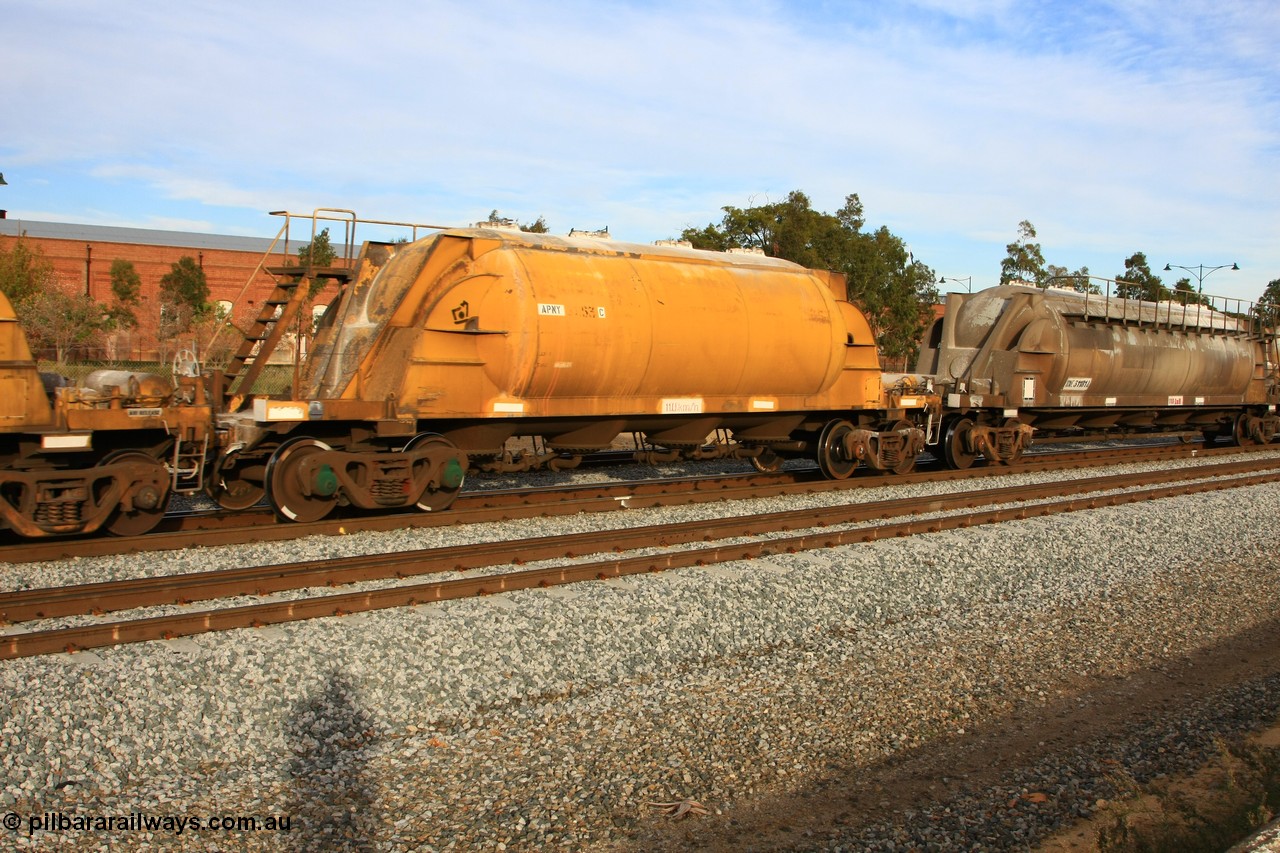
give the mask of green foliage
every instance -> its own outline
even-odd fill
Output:
[[[171,265],[171,271],[160,279],[160,290],[163,300],[174,306],[184,306],[202,314],[208,308],[209,290],[205,274],[192,257],[184,256]]]
[[[1070,271],[1065,267],[1048,264],[1045,268],[1046,275],[1045,286],[1058,288],[1075,290],[1080,293],[1101,294],[1101,288],[1091,281],[1090,275],[1087,265],[1075,271]]]
[[[50,287],[32,295],[22,303],[21,317],[32,349],[54,349],[58,363],[64,363],[74,347],[97,344],[105,333],[115,327],[115,320],[106,307],[82,293],[68,294],[56,287]]]
[[[1208,306],[1212,304],[1212,300],[1196,291],[1189,278],[1184,277],[1176,282],[1171,296],[1177,304],[1190,305],[1200,304]]]
[[[847,197],[845,205],[834,215],[813,210],[807,194],[793,190],[783,201],[746,208],[723,207],[725,215],[720,225],[711,224],[702,229],[687,228],[680,237],[698,248],[722,251],[732,248],[753,248],[762,250],[768,256],[783,258],[813,269],[827,269],[845,272],[857,253],[856,245],[868,236],[859,233],[863,224],[862,205],[856,194]]]
[[[55,278],[53,263],[46,258],[38,245],[30,245],[20,236],[7,251],[0,247],[0,288],[17,310],[18,306],[51,286]]]
[[[499,209],[494,209],[482,224],[486,224],[507,227],[516,226],[522,231],[530,233],[549,233],[550,229],[546,222],[545,217],[541,215],[533,223],[519,223],[514,219],[501,216]]]
[[[115,300],[124,305],[135,305],[139,304],[141,288],[141,278],[132,262],[120,259],[113,261],[110,270],[110,283]]]
[[[735,247],[731,244],[729,235],[720,227],[713,224],[709,224],[701,229],[687,228],[682,232],[680,239],[690,242],[693,248],[711,251],[723,252],[730,248]]]
[[[189,331],[196,320],[210,312],[211,308],[208,302],[209,290],[204,272],[190,256],[184,256],[171,265],[171,271],[160,279],[160,298],[161,304],[159,334],[162,349],[177,336]]]
[[[116,318],[107,308],[76,289],[65,293],[60,286],[51,261],[46,258],[38,245],[30,245],[20,237],[7,251],[0,248],[0,288],[9,298],[22,323],[32,350],[53,349],[59,362],[66,361],[74,347],[99,343],[103,334],[116,326]]]
[[[1264,326],[1274,329],[1280,326],[1280,279],[1274,279],[1268,283],[1255,308],[1255,314],[1262,322]]]
[[[320,233],[316,234],[312,242],[302,245],[298,251],[298,264],[309,269],[332,267],[336,259],[336,253],[331,244],[328,228],[324,228]],[[307,297],[308,301],[314,299],[330,281],[322,276],[311,279],[308,289]]]
[[[109,310],[113,320],[120,328],[131,329],[137,326],[137,319],[133,309],[140,305],[141,279],[132,262],[118,259],[113,261],[110,270],[110,281],[114,303]]]
[[[1018,225],[1018,240],[1006,245],[1007,255],[1001,262],[1001,274],[999,283],[1003,285],[1021,281],[1044,287],[1049,277],[1040,244],[1032,241],[1037,237],[1036,231],[1031,222],[1024,220]]]
[[[1145,254],[1141,252],[1136,252],[1124,261],[1125,267],[1124,272],[1116,275],[1116,296],[1127,299],[1137,299],[1149,301],[1166,301],[1171,299],[1170,291],[1164,286],[1160,278],[1150,270]]]
[[[917,350],[920,339],[932,315],[931,306],[940,300],[933,270],[920,262],[916,262],[901,239],[882,226],[867,240],[861,241],[852,263],[849,279],[850,298],[862,307],[871,324],[882,354],[885,358],[911,360]]]
[[[324,228],[320,233],[316,234],[312,241],[300,247],[298,251],[298,262],[300,266],[309,267],[331,267],[336,259],[336,252],[332,246],[328,228]]]
[[[913,258],[903,241],[883,227],[872,233],[862,231],[865,221],[862,203],[856,194],[847,195],[844,205],[834,214],[814,210],[808,196],[797,189],[781,201],[745,208],[726,206],[721,223],[683,230],[681,237],[697,248],[722,251],[732,248],[759,248],[767,255],[786,259],[807,267],[841,272],[848,278],[848,297],[864,310],[884,356],[891,359],[910,359],[931,316],[931,306],[938,298],[933,271]]]

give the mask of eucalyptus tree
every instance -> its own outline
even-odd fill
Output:
[[[1006,246],[1007,255],[1001,262],[1000,285],[1021,282],[1044,286],[1049,278],[1045,261],[1040,244],[1034,241],[1037,236],[1036,230],[1030,221],[1024,220],[1018,225],[1018,239]]]
[[[1144,252],[1136,252],[1124,261],[1124,271],[1116,275],[1116,286],[1115,295],[1127,299],[1138,299],[1148,301],[1166,301],[1171,299],[1171,293],[1163,284],[1160,278],[1151,271]]]
[[[847,297],[862,309],[872,327],[882,354],[888,359],[908,361],[913,355],[938,299],[934,271],[915,259],[903,240],[884,227],[866,232],[864,208],[857,194],[848,194],[842,207],[833,214],[815,210],[808,195],[796,189],[780,201],[744,207],[725,206],[722,221],[699,228],[686,228],[680,236],[698,248],[723,251],[733,248],[750,248],[812,268],[841,272],[847,277]]]

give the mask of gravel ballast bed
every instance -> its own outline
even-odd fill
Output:
[[[647,803],[691,798],[726,813],[749,798],[826,778],[831,767],[869,767],[1065,696],[1081,682],[1116,678],[1211,644],[1275,617],[1280,587],[1272,524],[1280,486],[1270,485],[747,562],[160,643],[8,662],[2,668],[8,701],[0,716],[0,799],[11,812],[291,815],[290,833],[235,833],[235,844],[261,849],[312,849],[345,841],[351,849],[587,848],[622,844],[657,818]],[[1096,769],[1102,758],[1132,763],[1140,775],[1169,733],[1150,727],[1104,756],[1085,751],[1072,763],[1018,769],[1009,790],[1053,790],[1053,806],[998,822],[976,792],[959,796],[948,817],[899,815],[895,824],[812,840],[813,846],[896,849],[914,839],[957,846],[1018,847],[1105,796]],[[1276,685],[1264,683],[1231,698],[1233,726],[1251,725],[1276,711]],[[122,837],[75,831],[17,837],[23,846],[118,847]],[[156,832],[156,848],[220,849],[231,834]],[[349,538],[292,544],[325,552],[349,547]],[[193,552],[180,558],[188,570],[226,555]],[[1184,731],[1172,756],[1197,755],[1196,738]],[[404,533],[386,534],[393,547],[426,547]],[[1218,732],[1211,706],[1191,731]],[[174,555],[128,559],[173,563]]]
[[[1034,472],[970,481],[961,480],[919,483],[911,485],[895,484],[891,476],[883,476],[884,485],[842,491],[836,490],[765,499],[712,502],[660,508],[582,514],[555,518],[530,518],[455,527],[439,527],[243,544],[226,548],[199,548],[159,554],[123,554],[109,557],[75,558],[37,563],[0,564],[0,591],[7,591],[213,570],[234,566],[254,566],[519,539],[586,531],[599,531],[795,509],[866,503],[917,496],[950,494],[978,489],[1024,486],[1031,484],[1164,469],[1210,467],[1223,461],[1211,458],[1194,458],[1177,461],[1152,462],[1065,471]],[[638,466],[611,468],[608,474],[587,471],[575,481],[585,483],[636,479],[676,471]],[[708,463],[699,470],[704,474],[733,471],[731,463]],[[530,481],[542,476],[548,483],[564,484],[568,475],[529,475]],[[1280,457],[1279,449],[1261,454],[1265,458]]]

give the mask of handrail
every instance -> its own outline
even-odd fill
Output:
[[[1121,289],[1121,285],[1132,285],[1132,282],[1089,275],[1070,274],[1050,277],[1043,288],[1054,286],[1083,296],[1083,319],[1110,319],[1167,329],[1221,331],[1265,338],[1277,336],[1276,320],[1280,309],[1275,305],[1237,298],[1175,290],[1169,291],[1169,299],[1156,302],[1128,296]],[[1174,309],[1179,303],[1182,309],[1180,313]]]
[[[283,210],[268,212],[273,216],[283,216],[285,220],[283,231],[285,238],[283,257],[288,257],[289,227],[293,219],[311,219],[311,239],[313,244],[316,236],[319,222],[342,222],[344,226],[344,242],[343,253],[344,265],[350,266],[355,256],[356,232],[358,224],[386,226],[411,229],[412,240],[418,240],[420,229],[433,231],[444,230],[453,226],[371,219],[360,219],[354,211],[345,209],[321,207],[308,214],[301,214]]]
[[[259,273],[263,270],[272,252],[282,236],[285,236],[287,245],[287,223],[280,229],[261,259],[258,263],[233,302],[233,306],[240,303],[243,299]],[[205,345],[205,352],[211,351],[220,334],[227,326],[232,325],[234,310],[229,312],[215,328],[209,340]]]
[[[342,222],[344,226],[344,238],[342,252],[343,266],[349,268],[354,264],[356,249],[356,229],[358,224],[373,225],[407,228],[411,230],[412,240],[418,240],[420,230],[443,230],[452,226],[370,219],[360,219],[353,210],[321,207],[308,214],[298,214],[283,210],[268,212],[272,216],[282,216],[285,220],[260,260],[233,301],[233,306],[241,304],[258,275],[262,273],[283,237],[283,245],[280,256],[283,262],[289,258],[290,227],[293,219],[311,219],[311,244],[315,242],[319,222]],[[204,346],[204,352],[210,352],[224,330],[229,326],[233,326],[233,310],[218,324]],[[307,273],[309,279],[313,271],[309,265]]]

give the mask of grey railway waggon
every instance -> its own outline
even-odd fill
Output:
[[[1280,430],[1280,372],[1274,311],[1243,303],[1239,312],[1222,312],[1195,301],[1158,303],[1117,297],[1102,293],[1007,284],[972,294],[947,294],[944,311],[926,333],[915,370],[932,377],[933,387],[943,398],[943,426],[934,449],[951,467],[966,468],[980,456],[999,461],[1017,457],[1033,437],[1095,433],[1200,432],[1209,443],[1225,436],[1241,444],[1269,443]]]

